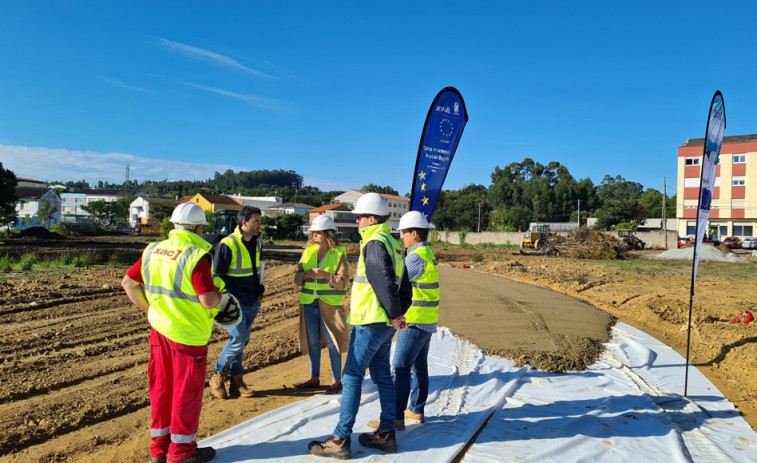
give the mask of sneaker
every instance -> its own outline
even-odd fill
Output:
[[[216,455],[216,451],[211,447],[206,447],[202,448],[196,448],[195,452],[187,458],[173,463],[205,463],[213,459]]]
[[[404,411],[404,415],[405,421],[408,421],[412,423],[423,423],[424,421],[424,414],[420,414],[410,411],[412,410],[407,409]]]
[[[393,453],[397,451],[397,445],[395,435],[395,431],[382,432],[378,430],[371,434],[364,433],[359,436],[359,441],[361,445],[371,448],[377,448],[388,453]]]
[[[395,420],[395,430],[397,431],[406,429],[405,428],[405,424],[404,420]],[[376,420],[372,420],[367,423],[370,428],[375,429],[379,429],[380,424],[380,420],[378,419]]]
[[[340,439],[332,435],[325,441],[311,441],[308,445],[308,449],[309,453],[317,456],[328,457],[344,460],[351,458],[351,448],[350,437]]]

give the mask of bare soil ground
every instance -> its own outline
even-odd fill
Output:
[[[147,393],[148,326],[145,315],[129,303],[119,284],[127,266],[117,265],[83,270],[27,273],[0,277],[0,422],[0,460],[17,462],[92,461],[130,462],[148,460],[149,403]],[[510,250],[449,248],[436,250],[445,285],[442,324],[481,346],[484,350],[552,371],[583,368],[595,360],[612,319],[594,306],[652,334],[680,351],[685,347],[690,263],[649,261],[650,272],[571,259],[513,255]],[[260,393],[255,399],[216,400],[206,391],[198,438],[206,437],[250,418],[312,394],[288,387],[308,376],[307,360],[297,352],[297,292],[291,281],[299,252],[266,251],[266,296],[245,355],[246,379]],[[754,428],[757,423],[756,324],[736,325],[729,323],[739,311],[751,308],[757,294],[757,272],[751,272],[752,264],[701,264],[695,301],[692,360],[739,408]],[[559,294],[543,305],[531,303],[545,296],[506,285],[505,281],[476,271],[537,284],[588,302],[577,309],[588,314],[588,320],[568,317]],[[126,241],[118,244],[98,243],[95,248],[112,253],[134,254],[145,244]],[[226,332],[216,329],[210,341],[208,375],[227,339]],[[501,307],[523,320],[517,327],[503,323],[497,331],[492,307]],[[25,252],[37,246],[38,252],[57,252],[71,244],[38,243],[23,251],[7,245],[0,251]],[[742,266],[736,282],[722,266]],[[324,355],[322,384],[329,384],[328,356]],[[494,288],[510,296],[489,300],[485,297]],[[457,270],[464,264],[477,266],[469,270]]]

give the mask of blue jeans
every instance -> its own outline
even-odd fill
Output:
[[[342,382],[343,386],[339,421],[334,431],[333,435],[339,438],[345,438],[351,435],[360,403],[362,384],[366,368],[370,368],[372,378],[377,385],[381,409],[380,422],[380,428],[382,432],[395,430],[395,392],[390,369],[390,356],[391,342],[395,332],[394,328],[383,323],[354,326],[350,338],[349,350],[344,369]]]
[[[260,303],[256,301],[251,305],[241,305],[243,318],[239,324],[231,328],[226,328],[231,338],[223,349],[215,366],[215,372],[220,373],[228,373],[232,376],[242,375],[244,373],[243,362],[243,356],[244,350],[250,340],[251,327],[257,315],[260,308]]]
[[[341,354],[339,353],[330,336],[323,320],[318,300],[316,299],[313,303],[304,305],[304,318],[306,331],[308,340],[310,367],[310,373],[311,377],[318,378],[320,374],[321,346],[320,342],[322,332],[328,349],[331,364],[333,381],[337,381],[341,380]]]
[[[393,362],[394,363],[396,402],[396,413],[398,417],[403,417],[405,408],[409,408],[414,413],[424,414],[424,408],[428,396],[429,384],[427,360],[432,333],[413,327],[398,332]],[[410,399],[410,404],[408,407],[408,399]]]

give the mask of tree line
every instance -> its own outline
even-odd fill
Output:
[[[619,175],[614,177],[606,175],[600,184],[595,186],[590,178],[577,180],[570,173],[568,168],[555,160],[544,165],[528,157],[519,162],[513,162],[502,168],[497,166],[491,174],[490,186],[471,184],[457,190],[442,191],[431,221],[439,228],[443,230],[468,230],[511,231],[526,230],[531,222],[578,222],[585,224],[588,217],[597,217],[597,228],[607,230],[619,224],[637,225],[648,218],[662,218],[663,193],[651,188],[645,189],[640,183],[629,181]],[[675,218],[675,197],[666,197],[666,217]]]
[[[662,217],[663,193],[617,176],[606,175],[599,185],[595,185],[590,178],[576,179],[570,173],[568,167],[554,161],[544,165],[527,157],[523,161],[495,167],[489,186],[470,184],[458,190],[446,190],[442,192],[431,220],[437,228],[444,230],[469,230],[511,231],[526,230],[530,222],[577,222],[586,223],[587,217],[597,217],[597,228],[608,229],[619,224],[637,224],[648,218]],[[322,191],[317,187],[304,185],[302,176],[291,170],[260,170],[236,172],[229,170],[223,173],[216,172],[212,178],[200,181],[132,181],[119,185],[99,182],[93,187],[123,190],[123,198],[113,203],[90,203],[86,207],[97,227],[107,229],[126,220],[129,204],[140,190],[150,196],[171,198],[193,195],[197,193],[232,194],[240,193],[245,196],[279,196],[286,202],[299,202],[317,207],[330,202],[343,191]],[[15,205],[17,201],[15,175],[0,164],[0,224],[10,225],[16,222]],[[362,190],[396,195],[400,195],[395,188],[371,184],[362,186]],[[64,185],[71,191],[93,188],[87,181],[49,182]],[[675,196],[666,198],[666,217],[675,218]],[[157,213],[162,216],[171,215],[169,210]]]

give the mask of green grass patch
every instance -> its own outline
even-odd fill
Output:
[[[0,272],[9,273],[13,271],[13,263],[11,258],[7,255],[3,255],[0,259]]]
[[[34,265],[38,262],[37,257],[35,254],[28,253],[23,255],[20,259],[18,264],[21,271],[29,271],[33,269]]]
[[[598,265],[626,272],[664,276],[679,277],[690,276],[692,271],[692,261],[686,260],[642,259],[632,259],[616,261],[586,261],[591,265]],[[757,281],[757,270],[753,264],[747,263],[700,261],[697,274],[697,278],[733,279],[743,281]]]

